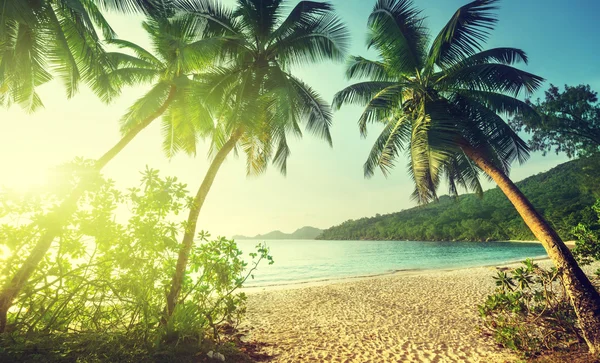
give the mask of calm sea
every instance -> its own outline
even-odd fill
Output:
[[[254,274],[255,278],[246,282],[246,287],[253,287],[292,284],[302,282],[382,274],[402,270],[441,269],[471,267],[524,260],[529,257],[534,258],[547,255],[541,244],[531,243],[489,242],[430,242],[408,241],[328,241],[306,240],[272,240],[267,242],[275,262],[273,265],[262,263]],[[245,254],[251,252],[256,244],[262,242],[254,240],[237,240],[237,244]]]

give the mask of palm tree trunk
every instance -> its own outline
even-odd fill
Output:
[[[511,202],[535,236],[543,245],[549,256],[562,275],[566,290],[576,313],[581,330],[591,353],[600,354],[600,295],[577,263],[567,246],[548,223],[535,209],[531,203],[505,173],[490,162],[486,158],[480,151],[464,143],[461,147],[464,153],[472,160],[487,174],[493,179]]]
[[[0,292],[0,333],[5,332],[7,321],[7,313],[13,302],[27,282],[32,273],[33,273],[50,248],[53,241],[61,232],[65,222],[74,212],[77,207],[77,203],[86,190],[84,183],[80,183],[58,207],[57,209],[48,216],[45,230],[39,240],[30,253],[28,257],[15,274],[12,279],[5,284]],[[172,100],[175,94],[175,86],[172,86],[168,95],[163,104],[158,110],[141,122],[120,139],[118,143],[109,150],[96,161],[94,168],[98,172],[132,141],[135,136],[149,125],[153,121],[165,112]]]
[[[177,300],[181,291],[183,281],[189,257],[189,254],[193,246],[199,214],[216,176],[227,155],[232,151],[242,134],[241,130],[237,130],[217,153],[208,170],[200,186],[194,199],[193,205],[189,212],[185,233],[183,237],[174,275],[172,281],[166,304],[164,317],[161,323],[166,324],[171,316],[177,304]]]

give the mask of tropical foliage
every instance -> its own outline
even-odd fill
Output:
[[[162,117],[163,149],[166,155],[170,157],[180,151],[195,155],[197,139],[210,136],[214,127],[214,123],[205,103],[198,93],[198,83],[193,80],[193,76],[213,66],[219,58],[219,41],[205,36],[204,22],[187,13],[179,13],[169,18],[153,17],[143,22],[142,26],[150,38],[152,49],[148,50],[127,40],[113,38],[108,40],[109,44],[121,48],[125,52],[111,52],[106,54],[114,68],[99,77],[95,87],[98,95],[108,102],[119,95],[129,86],[150,85],[149,91],[131,105],[127,113],[121,118],[121,131],[124,137],[147,126],[157,118]]]
[[[537,117],[518,116],[509,121],[514,130],[531,133],[529,144],[534,151],[541,151],[545,154],[553,150],[557,153],[564,153],[570,157],[591,155],[600,152],[600,105],[598,101],[597,92],[593,91],[589,85],[565,86],[564,91],[551,84],[545,94],[544,100],[537,99],[532,105],[543,116]]]
[[[592,207],[596,214],[596,223],[591,223],[581,222],[574,228],[572,232],[576,237],[576,246],[573,252],[578,259],[583,264],[589,264],[595,261],[600,261],[600,198]],[[600,279],[600,267],[595,273]]]
[[[92,88],[97,88],[97,78],[113,67],[103,48],[102,40],[114,38],[116,34],[104,17],[102,9],[128,13],[137,12],[166,16],[176,9],[177,1],[149,0],[47,0],[25,1],[1,0],[0,5],[2,12],[0,23],[0,105],[5,106],[17,104],[29,111],[34,111],[44,105],[37,91],[38,87],[57,77],[65,87],[67,97],[73,97],[78,90],[82,80]]]
[[[495,293],[487,297],[486,301],[478,307],[482,322],[484,331],[492,335],[499,344],[519,352],[524,356],[529,357],[540,353],[544,351],[566,349],[572,344],[582,343],[582,339],[576,323],[577,318],[567,295],[559,273],[555,268],[547,269],[542,268],[531,260],[525,260],[521,267],[515,268],[507,272],[499,270],[494,278],[497,286]]]
[[[32,1],[0,1],[2,8],[2,20],[0,24],[0,104],[7,106],[15,103],[32,112],[43,105],[36,88],[49,81],[56,75],[62,82],[66,89],[67,96],[72,97],[77,91],[81,80],[93,86],[96,79],[109,64],[100,43],[100,36],[114,37],[113,31],[94,2],[81,0],[70,1],[54,0]]]
[[[288,135],[302,136],[301,124],[308,131],[332,144],[329,128],[332,120],[330,108],[317,92],[292,73],[292,66],[314,64],[328,60],[342,60],[347,46],[348,33],[344,25],[334,13],[332,5],[326,2],[301,1],[286,14],[283,10],[286,3],[280,0],[239,0],[234,10],[209,1],[191,1],[183,6],[186,12],[206,21],[206,34],[222,40],[220,51],[227,57],[225,62],[197,76],[203,101],[214,106],[211,111],[218,122],[214,130],[211,150],[212,162],[196,194],[187,222],[186,232],[183,237],[177,266],[165,311],[171,315],[179,297],[189,252],[193,245],[197,222],[200,212],[221,165],[232,151],[241,150],[247,157],[247,174],[254,175],[264,173],[270,161],[285,175],[290,151],[287,139]]]
[[[527,63],[527,55],[522,50],[513,48],[497,48],[482,50],[482,46],[496,22],[494,0],[475,1],[459,9],[436,37],[430,40],[421,13],[408,1],[379,0],[369,18],[369,46],[379,54],[379,60],[369,60],[359,56],[352,58],[347,70],[348,79],[366,79],[354,84],[337,93],[334,99],[336,109],[346,104],[356,104],[366,107],[358,121],[361,134],[366,135],[369,123],[380,123],[383,127],[364,166],[365,177],[372,176],[377,166],[387,175],[400,153],[405,152],[409,159],[408,172],[415,182],[414,198],[423,203],[437,198],[437,190],[444,177],[448,182],[451,194],[457,194],[459,186],[481,193],[477,167],[462,149],[467,145],[478,150],[504,172],[508,172],[513,160],[525,161],[529,153],[525,142],[501,119],[500,114],[512,115],[531,111],[531,107],[516,97],[522,94],[530,94],[540,86],[543,79],[514,67],[519,62]]]
[[[219,341],[219,328],[224,324],[237,325],[244,310],[245,295],[238,290],[262,260],[272,261],[265,246],[260,244],[256,252],[245,258],[233,241],[223,238],[211,239],[207,233],[201,232],[198,237],[203,243],[191,251],[188,273],[183,285],[181,301],[168,325],[160,325],[165,301],[165,289],[175,265],[178,248],[177,239],[185,227],[178,217],[192,202],[184,186],[174,178],[162,178],[156,170],[148,169],[142,173],[142,185],[124,191],[116,190],[113,182],[99,177],[93,181],[60,236],[60,242],[46,256],[9,313],[8,330],[19,342],[26,334],[30,341],[47,335],[78,340],[102,332],[98,339],[117,340],[122,339],[138,346],[130,352],[120,352],[121,359],[134,360],[136,354],[150,354],[172,343],[184,342],[199,347],[207,338]],[[0,227],[4,268],[2,280],[12,275],[39,237],[40,228],[29,222],[44,217],[44,211],[52,207],[72,183],[42,195],[23,195],[2,191],[0,203],[3,223]],[[66,179],[78,183],[80,174],[89,171],[89,162],[66,168]],[[19,344],[12,343],[0,348],[0,357],[8,361],[23,353]],[[47,353],[59,357],[73,347],[50,347]],[[78,355],[79,360],[87,354],[97,354],[102,350],[85,349]],[[125,218],[121,210],[128,210],[131,214]]]
[[[161,17],[151,18],[142,25],[149,32],[156,55],[128,41],[111,39],[112,43],[123,48],[127,48],[134,55],[116,52],[104,54],[115,67],[97,77],[94,89],[108,101],[120,93],[124,86],[136,84],[152,83],[152,87],[148,93],[134,103],[122,120],[123,137],[110,149],[94,163],[91,174],[98,172],[122,150],[140,132],[156,119],[164,114],[163,125],[165,132],[164,150],[170,155],[179,150],[194,154],[197,138],[210,134],[213,127],[213,120],[205,109],[202,102],[198,102],[192,90],[191,72],[199,70],[215,57],[215,48],[213,39],[203,39],[202,24],[186,14],[178,14],[168,19]],[[7,311],[51,246],[60,235],[61,229],[74,211],[77,202],[86,190],[86,182],[83,178],[79,184],[44,218],[53,222],[38,226],[46,231],[40,234],[40,239],[11,277],[2,287],[0,294],[0,332],[5,328]]]
[[[318,238],[334,240],[433,240],[438,241],[533,240],[534,236],[498,187],[484,192],[483,198],[473,194],[461,195],[458,199],[447,196],[440,197],[438,202],[390,214],[351,220],[325,230]],[[576,239],[572,229],[579,222],[592,227],[599,224],[591,207],[600,195],[600,189],[596,181],[600,176],[600,159],[597,157],[574,160],[560,165],[546,172],[526,178],[516,184],[564,239]]]
[[[483,45],[497,20],[495,14],[497,0],[475,0],[459,8],[434,39],[430,42],[423,16],[410,0],[378,0],[369,18],[369,45],[380,57],[374,61],[355,56],[346,71],[350,79],[368,79],[352,85],[335,94],[334,105],[338,108],[345,104],[358,104],[366,107],[359,119],[360,132],[364,135],[368,124],[375,122],[383,126],[383,130],[378,137],[364,166],[365,175],[370,177],[378,166],[386,174],[402,151],[409,157],[408,173],[415,183],[414,198],[422,204],[437,199],[438,186],[445,179],[452,195],[458,195],[458,186],[482,195],[482,189],[478,178],[480,169],[500,187],[536,238],[540,241],[566,281],[566,287],[591,353],[598,354],[600,348],[600,294],[582,271],[561,238],[508,176],[513,161],[525,162],[529,151],[527,145],[500,116],[525,115],[529,117],[538,117],[531,105],[518,99],[521,94],[529,95],[542,85],[542,78],[514,67],[518,62],[528,63],[527,55],[522,50],[513,48],[495,48],[483,50]]]

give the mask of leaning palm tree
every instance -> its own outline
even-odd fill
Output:
[[[164,143],[165,151],[169,154],[176,150],[195,153],[197,135],[211,132],[213,125],[212,120],[200,102],[190,99],[190,90],[194,81],[189,77],[192,73],[203,69],[215,56],[216,49],[213,39],[202,39],[202,26],[196,17],[183,14],[168,20],[147,20],[143,25],[150,35],[154,48],[152,52],[125,40],[114,39],[109,42],[128,51],[133,54],[115,52],[106,54],[115,68],[110,72],[97,80],[93,88],[107,101],[118,95],[123,86],[129,85],[152,84],[150,90],[132,105],[121,121],[121,131],[123,135],[119,142],[93,163],[93,172],[98,172],[122,150],[139,133],[159,117],[163,116]],[[47,216],[47,223],[42,228],[42,235],[24,262],[0,291],[0,333],[5,329],[8,310],[32,273],[49,250],[53,242],[61,233],[66,221],[76,208],[78,201],[86,190],[87,184],[83,180],[56,209]]]
[[[480,170],[495,181],[515,207],[533,233],[542,243],[550,257],[562,275],[590,351],[600,353],[600,296],[578,265],[563,241],[508,177],[510,165],[514,160],[525,161],[529,155],[526,144],[501,118],[500,114],[513,115],[533,112],[527,104],[516,98],[523,92],[530,94],[540,86],[544,79],[513,67],[518,62],[527,63],[527,56],[522,50],[511,48],[497,48],[485,50],[481,47],[497,20],[493,13],[497,0],[476,0],[460,8],[430,44],[421,14],[409,0],[378,0],[368,20],[370,31],[369,46],[379,53],[380,59],[375,61],[359,57],[351,58],[347,71],[348,78],[367,78],[362,82],[354,84],[335,94],[333,106],[338,109],[346,103],[366,106],[358,121],[361,133],[366,134],[368,123],[377,122],[384,126],[375,143],[364,166],[365,176],[370,177],[378,166],[386,175],[402,151],[409,155],[408,171],[415,184],[414,198],[423,203],[436,199],[438,186],[443,179],[447,180],[452,194],[456,194],[459,186],[482,193],[478,177]]]
[[[287,16],[282,16],[283,0],[238,0],[236,10],[229,10],[211,1],[190,1],[184,9],[207,21],[207,31],[219,36],[224,40],[222,51],[228,55],[229,62],[198,77],[201,87],[201,97],[209,104],[214,105],[214,114],[218,121],[213,137],[212,160],[208,170],[196,194],[187,222],[165,310],[165,323],[170,318],[177,305],[184,278],[189,254],[193,246],[197,222],[203,204],[220,167],[230,152],[239,147],[247,156],[247,172],[254,175],[263,172],[271,160],[284,174],[290,152],[286,139],[288,132],[301,136],[300,124],[305,123],[307,130],[331,143],[329,128],[331,121],[330,108],[316,92],[290,72],[290,66],[312,64],[325,60],[343,60],[349,34],[334,13],[332,6],[325,2],[302,1],[295,6]]]

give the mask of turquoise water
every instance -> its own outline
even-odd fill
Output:
[[[272,240],[267,242],[275,262],[273,265],[261,264],[255,274],[255,280],[247,280],[246,287],[252,287],[291,284],[302,282],[391,273],[400,270],[441,269],[482,266],[523,260],[529,257],[534,258],[546,255],[542,245],[534,243],[485,242],[429,242],[407,241],[328,241],[306,240]],[[262,241],[248,240],[237,240],[238,246],[246,254],[252,251],[255,245]]]

